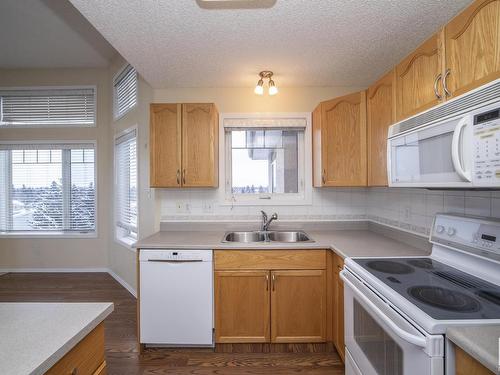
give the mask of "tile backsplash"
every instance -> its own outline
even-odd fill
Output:
[[[192,190],[169,189],[160,190],[158,194],[161,200],[161,221],[203,221],[260,220],[260,209],[278,213],[282,220],[362,220],[366,219],[422,235],[428,234],[434,215],[439,212],[457,213],[461,214],[500,217],[500,191],[444,191],[420,189],[386,188],[322,188],[313,190],[311,205],[270,206],[235,206],[220,204],[218,191],[210,189]]]
[[[367,204],[366,217],[371,220],[421,234],[428,234],[435,214],[440,212],[455,213],[465,215],[490,216],[500,218],[500,191],[460,191],[448,190],[444,191],[420,189],[386,188],[369,188],[367,195]]]

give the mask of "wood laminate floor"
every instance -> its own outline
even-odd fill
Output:
[[[123,375],[142,374],[155,375],[170,374],[183,375],[187,374],[198,375],[216,374],[221,375],[258,375],[263,374],[283,375],[287,374],[336,375],[344,374],[344,367],[338,355],[331,345],[317,344],[279,345],[252,344],[246,345],[218,345],[215,351],[210,349],[148,349],[141,355],[137,352],[136,341],[136,299],[107,273],[10,273],[0,276],[0,302],[114,302],[115,309],[105,322],[106,356],[109,375]]]

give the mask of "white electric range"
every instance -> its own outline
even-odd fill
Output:
[[[346,375],[450,375],[455,374],[453,348],[446,340],[446,327],[459,325],[500,324],[500,221],[495,219],[439,214],[435,217],[429,241],[433,244],[431,256],[425,257],[371,258],[347,258],[341,274],[344,284],[346,363]]]

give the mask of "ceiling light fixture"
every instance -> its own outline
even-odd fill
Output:
[[[274,80],[272,79],[273,73],[272,71],[263,71],[259,73],[260,78],[254,90],[255,94],[259,95],[263,95],[264,91],[264,79],[268,79],[269,80],[268,84],[269,88],[268,93],[269,91],[269,95],[275,95],[278,93],[278,89],[275,84]]]

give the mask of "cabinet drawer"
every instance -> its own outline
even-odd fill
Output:
[[[74,374],[82,375],[105,374],[104,349],[104,328],[103,323],[101,323],[83,339],[69,352],[50,369],[46,373],[46,375]]]
[[[257,269],[261,270],[266,269],[274,270],[285,269],[326,269],[326,250],[219,250],[215,252],[215,270],[246,269],[250,270]]]

